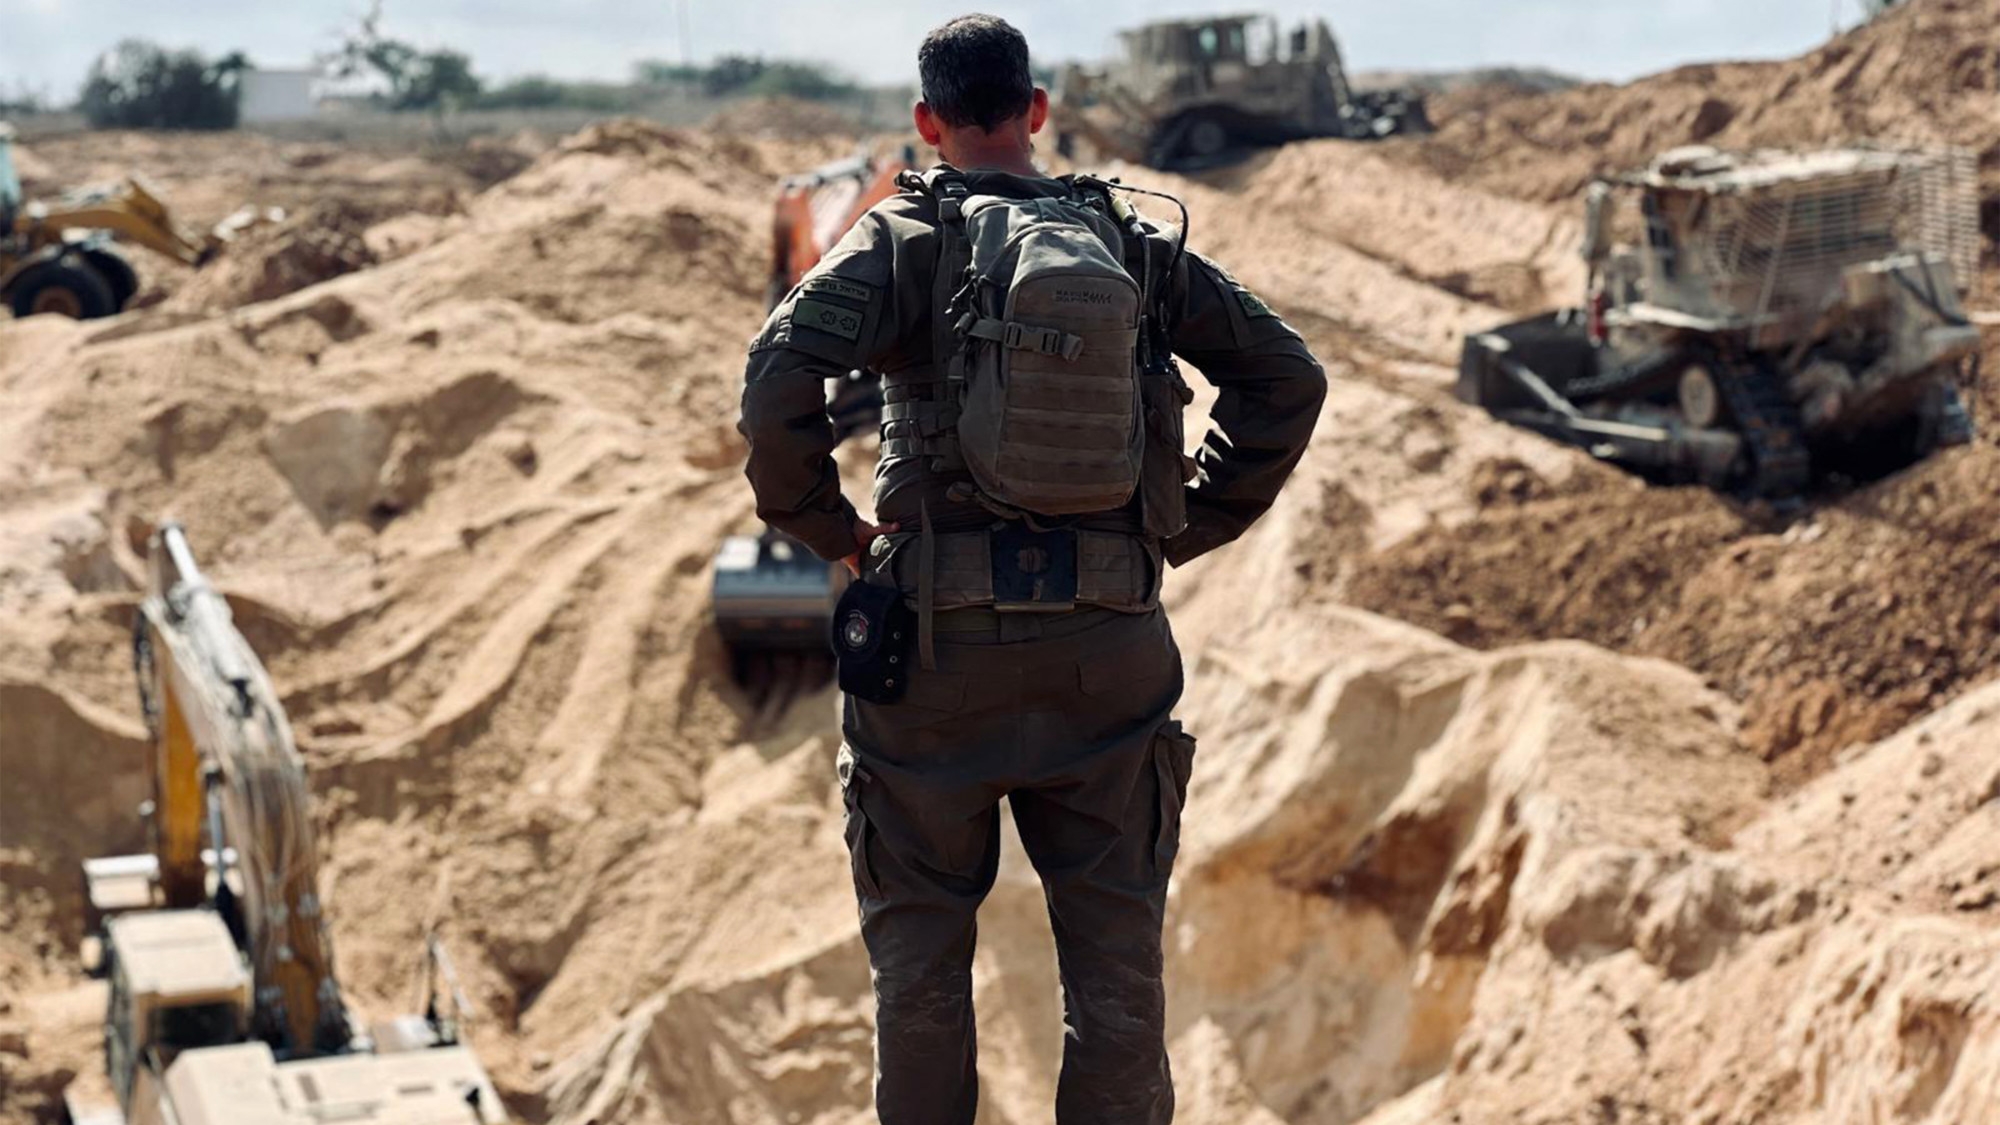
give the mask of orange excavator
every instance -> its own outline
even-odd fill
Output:
[[[917,166],[914,146],[906,144],[887,154],[869,150],[782,181],[774,210],[772,269],[765,307],[774,307],[870,208],[897,193],[896,176]]]
[[[711,605],[718,632],[731,654],[734,678],[748,688],[763,709],[777,710],[800,692],[814,688],[831,674],[828,629],[834,603],[845,584],[845,570],[820,561],[802,544],[767,527],[760,535],[735,536],[724,541],[715,558]],[[896,176],[917,166],[914,147],[906,144],[885,152],[864,150],[854,156],[781,181],[774,207],[772,265],[766,307],[775,307],[870,208],[897,193]],[[856,371],[828,383],[828,410],[840,439],[878,427],[883,403],[878,379],[868,372]]]

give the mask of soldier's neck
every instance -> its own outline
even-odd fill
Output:
[[[986,143],[975,143],[968,141],[940,146],[940,155],[946,162],[963,171],[990,170],[1026,176],[1038,176],[1043,173],[1034,165],[1032,145],[1025,145],[1013,138],[996,138]]]

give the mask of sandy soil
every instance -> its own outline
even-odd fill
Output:
[[[1439,137],[1379,146],[1303,143],[1197,180],[1128,172],[1187,196],[1196,239],[1302,328],[1335,376],[1321,429],[1292,489],[1242,543],[1174,574],[1168,593],[1192,682],[1183,718],[1202,740],[1169,935],[1172,1030],[1184,1121],[1199,1125],[1990,1122],[2000,1078],[2000,589],[1996,437],[1784,518],[1693,489],[1652,489],[1450,399],[1459,334],[1576,293],[1574,193],[1592,168],[1681,141],[1709,96],[1736,108],[1710,140],[1803,143],[1839,133],[1953,138],[2000,164],[2000,3],[1915,0],[1902,11],[1805,59],[1492,102],[1458,91]],[[867,1120],[870,1010],[833,784],[834,697],[821,691],[769,716],[731,684],[704,607],[716,539],[753,523],[733,422],[743,343],[758,325],[771,183],[852,148],[851,138],[737,137],[612,123],[573,136],[489,188],[437,159],[126,136],[64,138],[32,154],[55,177],[144,160],[190,216],[279,201],[302,215],[116,321],[0,324],[0,1123],[46,1122],[64,1083],[95,1078],[101,994],[76,972],[78,860],[143,844],[133,809],[146,789],[126,644],[146,530],[180,518],[284,694],[320,800],[328,905],[349,1000],[370,1016],[409,1006],[421,933],[440,926],[472,994],[472,1038],[522,1120],[851,1125]],[[1012,845],[981,925],[982,1123],[1047,1123],[1061,1029],[1040,894]]]

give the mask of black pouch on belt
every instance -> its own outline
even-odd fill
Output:
[[[1065,528],[1039,532],[1021,522],[1011,522],[991,532],[994,609],[1000,612],[1067,612],[1075,608],[1079,589],[1078,536],[1076,530]]]
[[[916,632],[914,618],[897,588],[857,582],[849,584],[835,608],[831,640],[838,664],[838,680],[841,691],[874,704],[892,704],[900,700],[906,690],[910,648]]]

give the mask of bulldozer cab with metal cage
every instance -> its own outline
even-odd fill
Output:
[[[1978,267],[1977,169],[1968,153],[1867,147],[1734,154],[1693,146],[1664,153],[1645,169],[1594,184],[1588,195],[1583,252],[1589,276],[1584,305],[1470,337],[1461,364],[1459,395],[1504,417],[1636,467],[1769,496],[1795,495],[1825,472],[1870,477],[1972,436],[1961,394],[1975,376],[1979,338],[1960,302]]]
[[[1774,346],[1810,333],[1827,308],[1849,295],[1854,271],[1906,254],[1949,269],[1953,277],[1968,280],[1976,275],[1978,236],[1974,215],[1975,172],[1961,155],[1854,148],[1799,154],[1768,152],[1734,155],[1699,147],[1670,151],[1645,170],[1606,182],[1636,194],[1645,237],[1622,256],[1636,262],[1639,299],[1615,304],[1624,319],[1719,332],[1746,331],[1753,346]],[[1609,195],[1597,194],[1589,265],[1635,272],[1608,251]]]
[[[1358,91],[1351,87],[1336,38],[1322,19],[1285,27],[1269,15],[1243,14],[1155,22],[1118,33],[1122,56],[1096,67],[1070,65],[1058,76],[1054,110],[1058,149],[1073,156],[1082,140],[1102,155],[1179,171],[1211,166],[1260,147],[1317,137],[1365,140],[1431,129],[1422,98],[1405,90]]]

